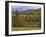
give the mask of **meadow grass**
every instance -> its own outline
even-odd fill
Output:
[[[18,31],[29,30],[40,30],[40,28],[38,27],[33,28],[35,27],[12,27],[12,31]]]

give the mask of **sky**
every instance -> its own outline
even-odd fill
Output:
[[[13,5],[12,7],[12,11],[17,11],[15,10],[19,11],[23,11],[29,9],[37,9],[41,7],[39,6],[19,6]]]

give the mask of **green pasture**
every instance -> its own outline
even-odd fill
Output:
[[[40,28],[38,27],[32,28],[34,27],[12,27],[12,31],[17,31],[28,30],[40,30]]]

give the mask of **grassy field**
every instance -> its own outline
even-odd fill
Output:
[[[12,27],[12,31],[17,31],[28,30],[40,30],[40,28],[36,27],[38,28],[34,28],[32,27],[33,28],[29,27]]]

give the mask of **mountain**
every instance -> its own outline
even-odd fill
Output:
[[[41,12],[41,8],[37,8],[39,9],[29,9],[22,11],[12,11],[12,13],[20,13],[23,14],[32,13],[36,12],[35,13],[37,12]]]

